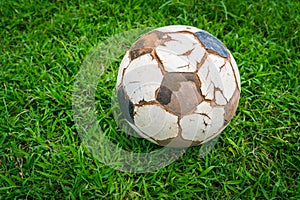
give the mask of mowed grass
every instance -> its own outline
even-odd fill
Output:
[[[0,0],[0,64],[0,199],[144,199],[300,199],[300,95],[299,80],[300,72],[299,49],[300,43],[299,38],[300,2],[292,0],[278,0],[242,1],[238,0],[210,1],[130,1],[126,2],[104,1],[26,1]],[[78,136],[72,114],[72,92],[75,79],[82,63],[91,50],[99,43],[114,35],[134,28],[157,27],[172,24],[182,24],[195,26],[210,32],[224,42],[234,55],[240,69],[242,88],[241,98],[237,112],[230,125],[226,128],[212,152],[204,158],[198,158],[199,147],[190,148],[180,159],[164,168],[152,173],[140,174],[121,172],[104,165],[90,154]],[[98,109],[97,116],[110,138],[124,148],[145,151],[158,148],[148,142],[122,135],[117,128],[110,112],[110,95],[114,87],[119,61],[112,64],[107,74],[99,81],[99,85],[106,85],[97,91]]]

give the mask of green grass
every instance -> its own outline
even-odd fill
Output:
[[[299,83],[300,69],[299,52],[300,2],[292,0],[278,0],[242,1],[238,0],[210,1],[134,1],[115,3],[111,1],[29,1],[0,0],[0,65],[0,199],[88,199],[92,198],[127,199],[279,199],[300,199],[300,90]],[[189,148],[185,155],[170,165],[153,173],[135,174],[120,172],[102,164],[89,153],[78,136],[73,119],[72,108],[72,91],[75,78],[84,59],[97,44],[115,34],[135,28],[157,27],[172,24],[183,24],[195,26],[208,31],[222,40],[231,51],[236,59],[240,70],[242,86],[241,100],[236,114],[231,123],[225,130],[212,152],[203,159],[198,157],[199,147]],[[116,134],[115,123],[109,115],[110,95],[115,82],[118,62],[112,64],[107,76],[99,81],[108,83],[106,89],[99,88],[97,95],[103,110],[99,109],[97,117],[114,142],[125,148],[132,148],[145,151],[157,148],[147,142]]]

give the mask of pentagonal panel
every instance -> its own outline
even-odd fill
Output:
[[[207,50],[210,50],[214,52],[223,57],[228,58],[228,52],[224,44],[219,40],[218,39],[207,32],[202,30],[199,30],[201,31],[195,33],[196,37],[201,41]]]

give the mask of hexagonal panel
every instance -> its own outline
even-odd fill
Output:
[[[132,61],[129,65],[125,71],[123,78],[123,84],[128,96],[132,99],[131,100],[135,105],[141,101],[150,101],[155,100],[155,91],[158,89],[163,78],[162,72],[161,71],[156,60],[152,58],[150,54],[146,54],[139,57]]]

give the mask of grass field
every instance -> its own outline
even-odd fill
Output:
[[[299,84],[300,68],[299,52],[300,42],[300,2],[292,0],[278,0],[242,1],[238,0],[180,1],[143,1],[139,0],[126,2],[102,1],[54,1],[26,1],[0,0],[0,65],[0,199],[136,199],[300,199],[300,88]],[[173,24],[181,24],[190,25],[207,30],[224,42],[233,54],[240,69],[242,88],[241,98],[237,112],[231,123],[225,130],[212,152],[204,158],[198,158],[199,147],[190,148],[180,159],[164,168],[152,173],[138,174],[122,172],[106,166],[93,157],[87,150],[78,136],[74,123],[72,109],[72,92],[75,78],[84,59],[97,44],[115,34],[136,28],[157,27]],[[132,139],[119,133],[110,114],[110,94],[114,86],[119,62],[112,63],[109,72],[98,82],[108,86],[98,89],[96,97],[99,101],[97,116],[104,130],[109,130],[111,139],[124,148],[132,148],[136,151],[149,151],[158,147],[140,139]]]

